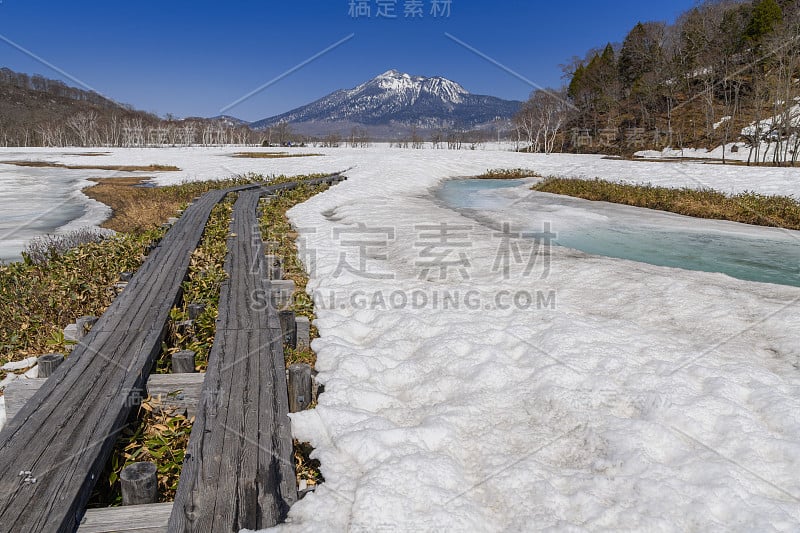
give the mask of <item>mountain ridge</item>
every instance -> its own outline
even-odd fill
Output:
[[[523,102],[501,99],[493,96],[472,94],[456,82],[440,76],[415,76],[391,69],[351,89],[340,89],[308,104],[274,116],[253,122],[249,125],[255,129],[265,129],[286,122],[308,134],[318,131],[330,131],[338,125],[345,127],[359,126],[374,130],[385,129],[391,127],[399,131],[410,128],[429,130],[438,129],[478,129],[491,127],[498,122],[507,123],[519,109]]]

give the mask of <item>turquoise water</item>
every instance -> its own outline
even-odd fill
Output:
[[[529,185],[516,180],[453,180],[445,182],[436,193],[440,201],[451,208],[484,216],[497,212],[498,216],[512,205],[514,210],[530,210],[532,219],[541,231],[541,220],[549,221],[556,236],[555,244],[592,254],[690,270],[723,273],[739,279],[795,286],[800,286],[800,232],[759,227],[734,223],[699,219],[632,207],[583,200],[529,191]],[[502,189],[518,188],[520,193],[515,196]]]

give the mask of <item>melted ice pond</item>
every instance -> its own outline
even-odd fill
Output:
[[[513,231],[542,233],[549,226],[554,244],[592,254],[690,270],[723,273],[739,279],[795,286],[800,286],[800,232],[721,221],[701,219],[646,209],[603,202],[595,202],[558,195],[531,191],[530,186],[535,180],[499,180],[466,179],[445,181],[435,193],[443,204],[483,223],[501,227],[509,213],[523,210],[530,213],[529,222],[512,224]]]

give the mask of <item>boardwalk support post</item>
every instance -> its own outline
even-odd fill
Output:
[[[83,340],[88,334],[91,328],[95,325],[99,318],[92,316],[82,316],[77,319],[76,322],[77,329],[76,336],[79,342]]]
[[[279,256],[273,255],[266,255],[265,261],[267,274],[267,279],[272,280],[279,280],[283,279],[283,270],[282,261]]]
[[[302,316],[297,316],[295,320],[296,349],[303,350],[310,348],[310,321],[308,317]]]
[[[195,352],[190,350],[185,350],[172,354],[172,373],[195,373]]]
[[[187,309],[189,318],[191,320],[197,320],[203,313],[206,309],[206,304],[202,303],[193,303],[188,305]]]
[[[124,468],[120,475],[123,505],[132,505],[151,504],[156,502],[157,498],[157,469],[155,464],[151,462],[136,462]]]
[[[295,289],[295,282],[292,280],[275,280],[270,282],[270,286],[272,293],[272,302],[277,310],[283,309],[290,305]]]
[[[64,363],[64,354],[49,354],[38,357],[38,378],[46,378],[50,376],[60,364]]]
[[[312,376],[311,367],[307,364],[295,364],[288,367],[288,379],[289,411],[292,413],[302,411],[308,408],[312,401]]]
[[[287,345],[292,349],[296,348],[297,342],[295,320],[295,312],[292,310],[282,310],[278,312],[278,314],[280,320],[281,328],[283,335],[283,343]]]

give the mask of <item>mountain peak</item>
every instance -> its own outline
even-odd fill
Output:
[[[357,87],[350,92],[355,95],[372,90],[384,91],[389,95],[412,104],[421,99],[436,99],[446,105],[459,104],[463,102],[463,97],[470,94],[459,84],[440,76],[430,77],[411,75],[394,69],[390,69],[369,81]]]
[[[458,83],[439,76],[431,77],[417,76],[391,69],[351,89],[340,90],[300,108],[254,123],[253,127],[262,128],[284,121],[292,123],[341,124],[392,127],[413,126],[423,128],[472,128],[502,120],[509,120],[519,108],[520,102],[507,101],[487,96],[472,95]]]
[[[401,72],[395,69],[391,69],[377,76],[377,78],[388,78],[407,77],[411,77],[407,74],[401,73]]]

